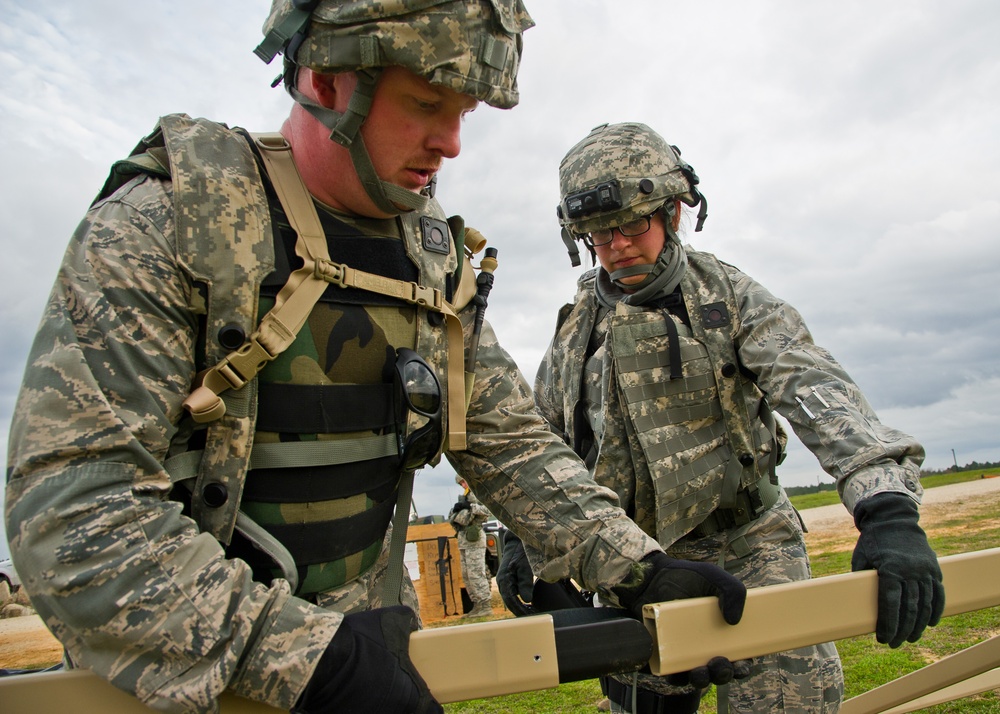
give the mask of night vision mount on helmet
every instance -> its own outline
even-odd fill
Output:
[[[370,198],[384,213],[393,214],[408,210],[423,210],[434,189],[431,184],[420,196],[381,179],[376,174],[359,132],[369,110],[381,70],[390,65],[402,66],[434,84],[474,97],[498,108],[510,108],[518,104],[517,75],[522,47],[522,33],[535,24],[520,0],[273,0],[271,12],[263,27],[264,39],[254,52],[269,64],[278,53],[284,54],[284,72],[273,84],[283,82],[292,97],[331,131],[331,139],[349,149],[356,170]],[[302,66],[321,73],[356,72],[359,81],[346,111],[339,113],[315,103],[296,88],[296,73]]]
[[[639,123],[601,124],[568,152],[560,164],[559,173],[561,201],[557,209],[563,239],[575,267],[581,263],[575,240],[594,231],[615,228],[663,209],[673,216],[672,199],[677,199],[692,207],[700,207],[695,231],[700,231],[707,216],[707,202],[698,189],[699,178],[690,165],[680,158],[680,151],[647,126]],[[669,219],[665,224],[668,234],[675,239]]]

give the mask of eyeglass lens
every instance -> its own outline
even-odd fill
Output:
[[[645,216],[619,226],[609,229],[604,229],[591,232],[584,237],[589,240],[590,247],[599,247],[609,244],[613,239],[613,234],[616,229],[625,237],[636,237],[644,234],[649,230],[651,223],[651,216]]]

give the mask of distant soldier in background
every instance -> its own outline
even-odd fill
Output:
[[[455,482],[463,488],[463,492],[448,514],[448,520],[456,531],[461,563],[462,574],[466,589],[474,605],[467,617],[486,617],[492,615],[490,576],[486,567],[486,540],[483,534],[483,523],[491,517],[490,512],[482,505],[471,491],[465,479],[458,475]]]

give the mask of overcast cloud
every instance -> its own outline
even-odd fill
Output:
[[[537,26],[526,33],[519,107],[506,112],[483,106],[467,119],[462,156],[446,164],[437,195],[448,213],[460,213],[501,251],[488,316],[505,346],[531,380],[551,335],[557,309],[571,298],[578,269],[571,268],[555,226],[558,163],[568,148],[601,122],[644,121],[680,147],[701,178],[711,213],[704,231],[685,239],[741,268],[802,311],[818,342],[831,350],[860,384],[884,422],[917,436],[926,446],[928,468],[1000,459],[1000,298],[1000,191],[1000,43],[1000,7],[990,0],[897,0],[836,2],[613,0],[527,0]],[[4,218],[0,313],[0,431],[5,435],[31,340],[67,240],[115,160],[125,156],[163,113],[185,112],[260,131],[277,130],[291,102],[282,90],[267,88],[280,65],[265,66],[253,55],[269,0],[147,0],[130,3],[106,0],[0,1],[0,209]],[[449,466],[420,473],[415,501],[420,514],[445,513],[457,494]],[[780,475],[784,485],[806,485],[829,479],[795,439]]]

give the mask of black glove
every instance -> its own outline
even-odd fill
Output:
[[[707,688],[710,684],[723,685],[735,680],[741,680],[751,675],[751,660],[739,660],[734,662],[722,656],[713,657],[706,665],[688,671],[667,675],[666,679],[669,684],[676,686],[691,685],[699,689]]]
[[[734,625],[741,619],[746,597],[746,588],[739,580],[714,564],[673,559],[662,552],[655,552],[646,556],[642,562],[649,565],[640,573],[641,579],[636,582],[628,581],[611,589],[618,597],[621,605],[631,611],[635,617],[642,619],[642,609],[644,605],[680,599],[715,595],[719,600],[719,607],[727,623]],[[721,685],[750,675],[749,661],[743,660],[734,663],[722,656],[713,658],[705,666],[667,676],[670,683],[681,686],[689,683],[698,688],[703,688],[711,684]]]
[[[896,649],[905,641],[916,642],[926,627],[938,624],[944,609],[945,599],[942,574],[935,553],[930,547],[925,533],[918,524],[919,516],[917,505],[910,497],[900,493],[881,493],[858,502],[854,512],[855,522],[860,535],[852,557],[852,571],[876,569],[878,573],[878,613],[876,629],[877,641]]]
[[[452,513],[458,513],[465,510],[469,510],[471,508],[471,504],[467,501],[460,500],[455,503],[451,510]]]
[[[645,556],[642,563],[647,565],[639,574],[640,579],[632,578],[613,588],[622,606],[630,610],[636,618],[642,619],[642,609],[644,605],[668,601],[706,596],[716,596],[724,618],[728,624],[735,625],[741,620],[746,597],[746,588],[739,580],[715,564],[674,559],[658,551]]]
[[[291,712],[297,714],[324,714],[328,712],[392,712],[422,714],[443,714],[443,708],[435,700],[410,660],[408,651],[410,634],[418,628],[415,613],[405,606],[396,606],[348,615],[323,654],[309,682]]]
[[[496,577],[498,590],[506,607],[517,616],[522,616],[535,614],[535,610],[531,603],[533,590],[534,576],[522,543],[518,537],[508,530],[504,536],[501,558]]]

